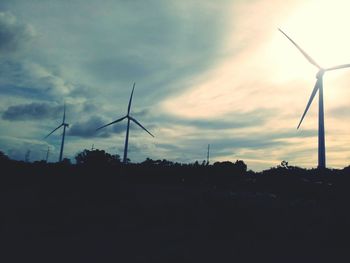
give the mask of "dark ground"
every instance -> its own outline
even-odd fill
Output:
[[[284,168],[265,174],[231,174],[226,171],[206,168],[179,169],[171,168],[128,167],[103,170],[87,167],[40,166],[34,168],[27,164],[5,166],[7,173],[0,176],[1,245],[0,262],[324,262],[349,262],[350,226],[350,177],[345,170],[337,173],[333,171],[320,175],[315,171],[306,175],[292,175]]]

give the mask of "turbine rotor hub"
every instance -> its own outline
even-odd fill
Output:
[[[325,72],[326,71],[322,68],[321,68],[316,75],[317,80],[318,79],[322,78]]]

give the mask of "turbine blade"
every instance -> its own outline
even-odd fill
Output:
[[[314,59],[309,56],[301,47],[297,44],[285,33],[279,28],[277,29],[290,40],[294,45],[304,56],[309,62],[318,68],[321,69],[321,67],[316,63]]]
[[[138,125],[149,134],[153,137],[155,136],[151,133],[144,127],[135,119],[134,118],[129,116],[130,119]]]
[[[134,82],[131,95],[130,98],[128,106],[128,109],[127,113],[129,116],[131,105],[132,99],[135,86],[136,83]]]
[[[319,88],[320,79],[319,78],[316,82],[314,89],[313,89],[307,105],[305,110],[302,116],[298,126],[297,127],[298,130],[300,126],[310,106]]]
[[[58,129],[63,126],[63,123],[60,125],[47,135],[43,138],[46,138],[56,131]]]
[[[63,119],[62,123],[65,123],[66,109],[66,104],[64,101],[64,110]]]
[[[329,71],[339,69],[346,68],[350,67],[350,64],[342,64],[344,65],[340,65],[332,67],[325,69],[325,71]]]
[[[125,119],[127,116],[125,116],[112,122],[102,126],[96,129],[96,131],[103,128],[113,124],[121,121]]]

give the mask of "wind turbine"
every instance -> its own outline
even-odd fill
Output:
[[[62,123],[56,128],[46,136],[44,137],[47,138],[49,136],[57,130],[63,126],[63,131],[61,145],[59,160],[60,163],[62,160],[64,144],[65,136],[65,134],[66,128],[70,125],[65,122],[66,110],[66,106],[64,103],[64,110]]]
[[[126,134],[124,151],[123,162],[125,165],[127,162],[127,155],[128,147],[129,133],[130,121],[132,121],[142,128],[144,130],[153,137],[155,136],[152,134],[144,127],[134,118],[131,116],[130,115],[130,111],[133,94],[135,86],[135,82],[133,85],[133,86],[129,102],[127,112],[127,114],[123,117],[105,125],[100,127],[96,129],[96,131],[103,128],[121,121],[127,118],[127,125]]]
[[[323,76],[325,72],[350,67],[350,64],[345,64],[327,68],[322,67],[312,58],[299,46],[285,33],[280,29],[278,29],[282,34],[286,36],[311,64],[318,68],[318,71],[316,75],[316,83],[310,97],[305,110],[297,127],[298,130],[318,90],[319,92],[319,102],[318,107],[319,105],[318,122],[318,168],[326,168],[325,143],[324,118],[323,92]]]

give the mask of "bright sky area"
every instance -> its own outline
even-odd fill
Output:
[[[12,158],[23,160],[27,151],[31,150],[30,161],[45,159],[48,146],[50,150],[49,161],[57,161],[61,142],[61,129],[45,140],[47,134],[62,122],[63,102],[67,103],[67,121],[70,125],[67,132],[64,156],[73,160],[77,153],[92,146],[114,154],[123,155],[126,121],[96,133],[95,129],[125,115],[133,82],[136,82],[131,114],[144,126],[154,134],[154,139],[137,126],[131,126],[128,157],[135,163],[147,158],[186,162],[206,160],[207,145],[211,144],[211,162],[244,160],[250,169],[258,171],[278,165],[282,160],[287,160],[289,164],[309,168],[317,166],[317,98],[313,103],[299,130],[296,128],[314,85],[317,71],[277,29],[282,29],[323,67],[350,63],[350,36],[347,32],[350,22],[348,1],[315,1],[230,0],[214,1],[197,0],[165,1],[161,0],[109,1],[78,0],[68,1],[29,1],[5,0],[0,2],[0,149]],[[325,73],[324,89],[327,167],[338,168],[349,165],[350,155],[350,106],[350,68]]]

